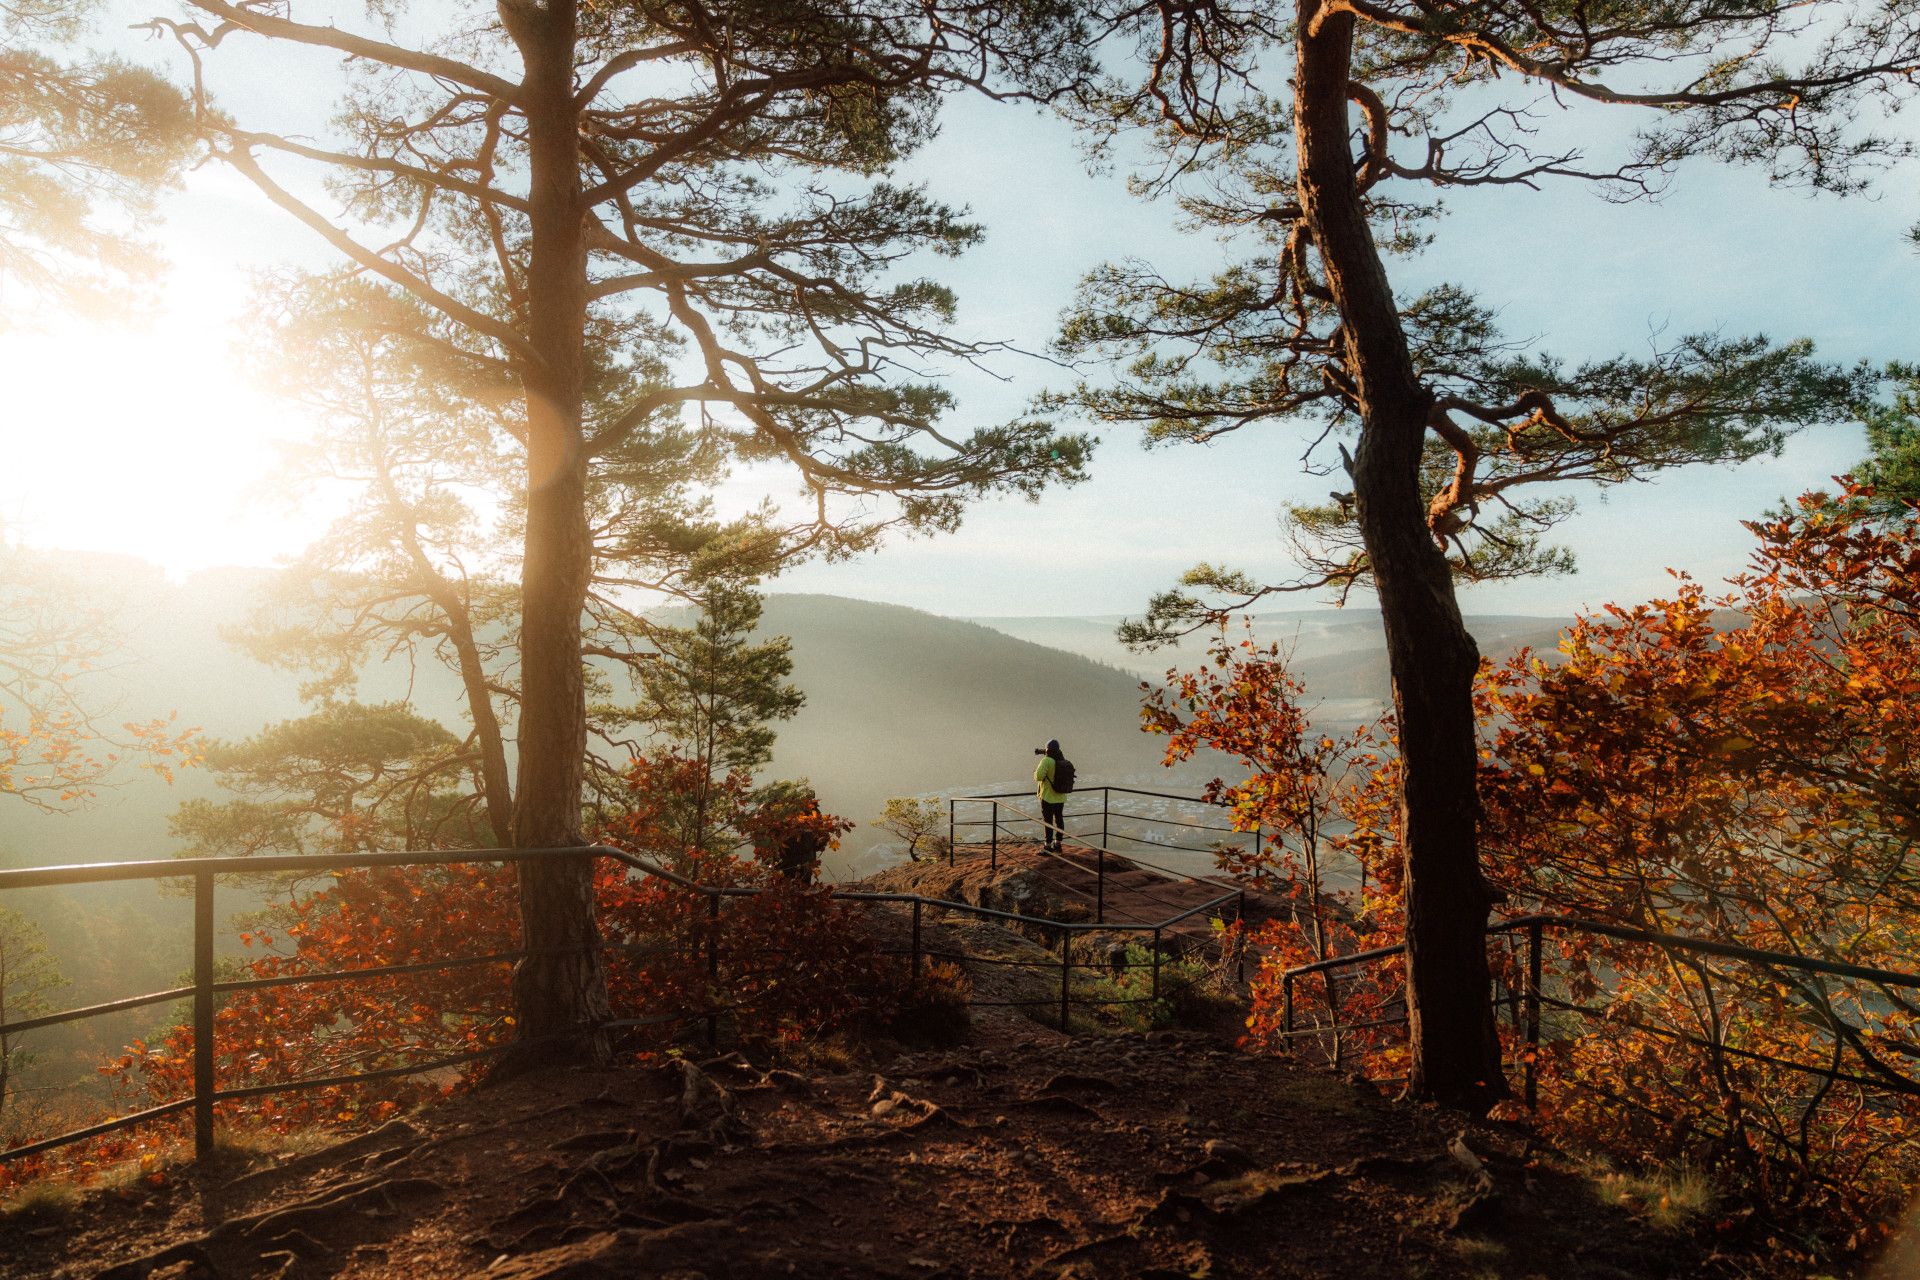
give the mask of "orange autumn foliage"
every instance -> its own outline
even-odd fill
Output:
[[[1304,707],[1305,688],[1287,669],[1286,654],[1278,646],[1231,640],[1223,629],[1208,648],[1206,663],[1192,671],[1168,671],[1166,686],[1148,690],[1142,713],[1144,729],[1168,737],[1163,763],[1176,765],[1204,747],[1235,756],[1249,771],[1239,783],[1215,779],[1204,789],[1205,798],[1227,808],[1237,829],[1264,834],[1255,848],[1222,846],[1217,855],[1222,871],[1291,902],[1291,919],[1269,923],[1233,941],[1260,956],[1246,1043],[1285,1046],[1279,975],[1289,968],[1397,941],[1402,904],[1400,863],[1391,836],[1397,781],[1390,723],[1359,728],[1337,737],[1315,731]],[[1341,976],[1337,996],[1342,1023],[1371,1023],[1390,1018],[1400,993],[1396,970],[1376,965]],[[1379,1066],[1404,1053],[1393,1030],[1375,1028],[1329,1037],[1326,1047],[1336,1065],[1357,1053]],[[1310,1001],[1298,1005],[1303,1024],[1316,1018]],[[1325,978],[1314,981],[1323,1000],[1332,992]]]
[[[216,1081],[222,1090],[376,1072],[495,1049],[512,1039],[508,962],[495,961],[337,981],[287,981],[337,972],[509,955],[519,947],[516,875],[511,866],[453,864],[347,870],[269,913],[275,924],[241,936],[250,956],[223,976],[280,983],[221,995],[215,1018]],[[744,1040],[784,1041],[890,1024],[907,1003],[907,962],[883,951],[861,906],[834,900],[829,890],[734,854],[699,851],[678,861],[677,870],[704,885],[758,891],[721,899],[716,917],[709,897],[602,857],[594,881],[614,1017],[616,1046],[625,1055],[657,1053],[701,1028],[708,1011],[718,1012],[729,1035]],[[318,1126],[357,1127],[477,1080],[485,1057],[438,1071],[264,1095],[219,1105],[220,1120],[281,1130]],[[133,1110],[191,1095],[193,1030],[184,1024],[102,1066]],[[789,791],[775,810],[744,812],[743,821],[770,852],[829,847],[848,824]],[[183,1119],[67,1149],[6,1168],[7,1180],[89,1169],[158,1149]],[[653,856],[631,838],[651,829],[645,804],[599,833],[602,843]],[[913,1002],[950,1001],[959,975],[928,967]]]
[[[1794,512],[1749,525],[1759,541],[1749,568],[1715,597],[1683,576],[1673,597],[1579,621],[1562,643],[1557,665],[1524,655],[1488,673],[1481,693],[1489,747],[1482,782],[1491,875],[1520,905],[1862,967],[1913,972],[1920,931],[1920,878],[1909,856],[1920,833],[1920,513],[1873,517],[1864,491],[1849,486],[1838,498],[1808,494]],[[1554,1123],[1622,1151],[1701,1159],[1762,1202],[1847,1228],[1856,1245],[1870,1241],[1920,1182],[1920,1058],[1917,993],[1868,981],[1696,956],[1684,960],[1643,945],[1563,933],[1554,951],[1548,998],[1594,1007],[1578,1038],[1549,1043],[1541,1064],[1557,1094]],[[1760,1059],[1777,1058],[1858,1077],[1831,1081]]]
[[[1682,576],[1672,598],[1579,619],[1554,656],[1523,654],[1483,671],[1481,686],[1483,860],[1508,917],[1542,911],[1880,969],[1913,971],[1920,941],[1920,876],[1909,857],[1920,834],[1920,514],[1873,517],[1861,489],[1807,496],[1793,512],[1750,525],[1759,541],[1750,568],[1716,595]],[[1546,932],[1540,1125],[1559,1139],[1642,1161],[1685,1160],[1705,1167],[1748,1204],[1824,1231],[1827,1248],[1868,1246],[1920,1183],[1920,1029],[1914,991],[1550,929]],[[1257,1048],[1331,1053],[1381,1079],[1405,1075],[1401,1030],[1391,1025],[1331,1036],[1283,1037],[1281,971],[1317,958],[1322,927],[1342,954],[1401,941],[1387,762],[1356,743],[1343,776],[1304,726],[1297,687],[1271,669],[1279,655],[1245,650],[1175,684],[1187,744],[1235,751],[1256,776],[1215,794],[1276,830],[1281,847],[1235,872],[1291,879],[1304,906],[1302,829],[1285,821],[1309,796],[1339,874],[1322,896],[1328,925],[1302,914],[1250,940],[1262,956],[1247,1041]],[[1295,1027],[1389,1021],[1400,1014],[1401,961],[1392,958],[1293,983]],[[1518,940],[1494,940],[1489,957],[1503,994],[1525,986]],[[1761,1060],[1769,1056],[1857,1077],[1831,1080]],[[1512,1069],[1524,1051],[1516,1026],[1502,1025]]]

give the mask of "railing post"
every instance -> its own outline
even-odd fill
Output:
[[[956,831],[956,811],[957,800],[950,796],[948,801],[949,813],[949,839],[948,850],[950,867],[954,866]]]
[[[1518,1034],[1523,1024],[1522,1010],[1523,998],[1522,985],[1516,978],[1510,977],[1505,983],[1509,1022],[1513,1031]],[[1517,937],[1509,935],[1508,974],[1516,975],[1519,958],[1515,953],[1520,945]]]
[[[1000,820],[998,814],[998,805],[997,800],[991,802],[990,872],[997,872],[997,855]]]
[[[1159,995],[1161,956],[1161,927],[1155,926],[1153,933],[1153,944],[1150,999],[1157,1000]]]
[[[1060,1028],[1064,1034],[1069,1031],[1070,974],[1071,959],[1072,931],[1062,930],[1062,972],[1060,1002]]]
[[[719,967],[718,944],[719,919],[721,895],[715,890],[709,893],[709,918],[707,942],[707,965],[710,982],[710,1011],[706,1020],[706,1036],[709,1051],[717,1050],[717,1008]]]
[[[214,1145],[214,1095],[215,1091],[213,975],[213,932],[214,876],[203,870],[195,875],[194,918],[194,1124],[196,1156],[200,1158],[210,1156]]]
[[[1332,1065],[1337,1072],[1343,1066],[1343,1044],[1339,1030],[1342,1004],[1339,995],[1335,970],[1330,968],[1323,971],[1329,1012],[1329,1022],[1332,1038]]]
[[[1236,902],[1236,940],[1235,945],[1236,967],[1236,982],[1243,986],[1246,981],[1245,967],[1246,939],[1244,931],[1244,923],[1246,892],[1243,886],[1239,891]]]
[[[1526,1107],[1533,1110],[1537,1104],[1537,1075],[1536,1064],[1540,1035],[1540,995],[1542,972],[1542,924],[1536,920],[1528,926],[1528,979],[1526,995],[1526,1038],[1527,1048],[1524,1069],[1524,1091]]]
[[[1101,845],[1104,849],[1110,842],[1109,831],[1110,787],[1102,786],[1102,822]]]
[[[922,902],[917,896],[913,902],[911,938],[910,988],[917,988],[921,966],[921,946]]]
[[[1104,845],[1096,851],[1097,876],[1096,891],[1096,922],[1104,925],[1104,896],[1105,850]]]

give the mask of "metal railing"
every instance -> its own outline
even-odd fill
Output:
[[[1204,823],[1139,812],[1116,806],[1114,796],[1145,798],[1213,809],[1221,807],[1199,797],[1102,784],[1078,788],[1069,795],[1067,805],[1084,799],[1086,806],[1063,814],[1063,832],[1077,848],[1092,857],[1091,867],[1060,855],[1049,855],[1093,873],[1095,886],[1090,898],[1097,922],[1106,922],[1109,859],[1119,859],[1122,867],[1144,870],[1168,881],[1232,889],[1238,886],[1147,860],[1135,849],[1114,849],[1116,841],[1149,848],[1216,855],[1221,845],[1245,842],[1257,853],[1264,835],[1262,830],[1242,831],[1230,825]],[[1014,801],[1037,804],[1033,790],[952,797],[948,799],[949,815],[948,862],[954,866],[957,848],[986,849],[990,869],[996,871],[1003,837],[1009,845],[1044,842],[1044,819]],[[1137,822],[1220,833],[1230,839],[1203,846],[1143,838],[1126,832],[1115,824]],[[960,832],[987,827],[986,839],[959,840]],[[1072,895],[1083,892],[1043,874],[1050,883]],[[962,804],[977,814],[984,807],[986,817],[960,817]],[[1077,832],[1069,825],[1077,820],[1089,825]],[[1097,818],[1099,824],[1097,841],[1090,824]],[[1091,808],[1091,798],[1098,793],[1099,809]]]
[[[196,1153],[202,1157],[214,1149],[214,1104],[284,1092],[331,1087],[424,1073],[476,1062],[516,1047],[504,1044],[376,1070],[222,1088],[216,1077],[214,1018],[216,996],[277,986],[350,981],[516,962],[533,954],[524,950],[414,963],[217,981],[214,976],[215,882],[220,875],[311,874],[368,868],[529,862],[573,858],[608,858],[644,875],[707,898],[704,959],[709,976],[718,981],[722,901],[764,893],[764,886],[707,886],[624,850],[599,845],[527,850],[499,849],[170,859],[0,870],[0,891],[143,880],[191,880],[193,887],[192,984],[0,1024],[0,1034],[12,1035],[89,1018],[192,999],[193,1094],[0,1152],[1,1163],[192,1111]],[[1070,1030],[1070,1008],[1152,1002],[1162,999],[1162,954],[1176,925],[1238,899],[1239,891],[1232,889],[1155,921],[1115,923],[1069,922],[913,894],[843,890],[829,891],[834,900],[906,907],[910,912],[909,948],[881,953],[907,956],[909,989],[919,986],[924,958],[1055,968],[1054,961],[1009,961],[929,948],[922,935],[930,913],[953,914],[1040,930],[1058,937],[1060,982],[1057,999],[967,1002],[971,1006],[1057,1006],[1060,1029]],[[1150,961],[1122,966],[1080,965],[1081,969],[1151,968],[1148,995],[1130,998],[1074,997],[1074,939],[1093,931],[1141,934],[1152,948]],[[655,1017],[611,1019],[593,1029],[610,1030],[704,1022],[710,1046],[728,1008],[710,1004]],[[617,954],[645,944],[601,943],[596,949]]]
[[[1688,1043],[1708,1051],[1718,1068],[1725,1057],[1757,1062],[1831,1082],[1843,1082],[1910,1096],[1920,1096],[1920,1083],[1881,1063],[1864,1045],[1864,1030],[1845,1021],[1823,1002],[1802,1000],[1803,1008],[1832,1034],[1836,1047],[1850,1047],[1871,1075],[1782,1057],[1725,1043],[1722,1039],[1626,1020],[1619,1009],[1590,1006],[1552,996],[1543,990],[1543,934],[1548,929],[1601,936],[1653,947],[1678,958],[1702,985],[1712,1008],[1713,970],[1693,957],[1735,960],[1777,974],[1785,972],[1844,978],[1888,989],[1920,990],[1920,974],[1894,971],[1561,915],[1532,914],[1490,923],[1487,935],[1525,937],[1525,977],[1494,997],[1495,1008],[1505,1007],[1527,1050],[1522,1056],[1523,1096],[1529,1109],[1538,1106],[1537,1056],[1541,1041],[1543,1005],[1589,1019],[1604,1019],[1642,1034]],[[1316,974],[1335,975],[1338,971],[1404,954],[1403,943],[1353,953],[1286,969],[1281,975],[1283,1037],[1322,1037],[1407,1023],[1406,1012],[1364,1022],[1341,1025],[1337,982],[1327,984],[1330,1025],[1295,1028],[1294,987],[1298,980]]]

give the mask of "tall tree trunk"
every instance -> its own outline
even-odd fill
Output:
[[[0,1035],[0,1118],[4,1118],[13,1065],[11,1040],[8,1036]],[[6,1025],[10,1021],[7,998],[9,977],[4,944],[0,946],[0,1026]]]
[[[582,785],[587,740],[581,630],[592,557],[586,514],[586,456],[582,422],[584,396],[585,250],[573,74],[576,16],[573,0],[501,0],[500,13],[524,60],[530,177],[529,337],[536,359],[521,372],[527,399],[527,508],[521,628],[522,695],[513,835],[517,849],[581,845]],[[523,945],[530,954],[514,970],[513,992],[520,1039],[510,1068],[548,1061],[603,1061],[609,1049],[601,1025],[610,1015],[594,907],[590,858],[524,863],[519,871]]]
[[[503,734],[465,601],[459,601],[457,609],[446,609],[451,635],[481,757],[481,777],[486,815],[494,840],[503,847],[512,843],[512,790]]]
[[[392,478],[383,452],[379,466],[380,484],[396,520],[419,590],[433,602],[445,619],[446,635],[454,650],[481,759],[482,800],[495,845],[506,848],[512,841],[511,787],[503,735],[473,625],[467,583],[451,583],[432,562],[420,540],[408,508]]]
[[[1432,401],[1414,368],[1389,282],[1370,231],[1357,182],[1347,108],[1354,27],[1352,14],[1327,10],[1323,0],[1298,0],[1295,121],[1300,201],[1340,314],[1348,364],[1356,382],[1363,423],[1352,469],[1358,519],[1379,596],[1390,664],[1402,766],[1399,824],[1405,869],[1407,963],[1411,1058],[1409,1093],[1482,1111],[1505,1093],[1484,943],[1491,897],[1479,867],[1476,834],[1476,751],[1471,690],[1478,663],[1478,649],[1463,625],[1447,564],[1429,531],[1418,473]]]

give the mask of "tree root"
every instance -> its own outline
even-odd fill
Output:
[[[1081,1263],[1090,1266],[1089,1275],[1117,1275],[1115,1254],[1138,1247],[1137,1237],[1124,1232],[1089,1240],[1049,1255],[1034,1265],[1027,1274],[1034,1277],[1055,1277],[1078,1274],[1077,1268]]]
[[[885,1137],[913,1132],[931,1125],[948,1125],[963,1129],[972,1128],[935,1103],[909,1095],[895,1088],[881,1076],[875,1075],[867,1100],[870,1118],[877,1121],[893,1116],[910,1115],[915,1117],[906,1123],[889,1125]]]
[[[261,1187],[295,1175],[330,1166],[346,1167],[348,1162],[376,1155],[408,1151],[421,1144],[420,1131],[403,1120],[393,1119],[372,1130],[319,1150],[290,1158],[271,1167],[239,1176],[219,1186],[215,1193],[221,1198],[250,1196]]]
[[[185,1262],[214,1275],[220,1274],[211,1251],[232,1246],[255,1247],[265,1252],[287,1254],[291,1257],[314,1257],[329,1252],[331,1247],[318,1237],[342,1219],[396,1211],[396,1202],[439,1193],[445,1189],[437,1182],[419,1178],[395,1179],[369,1178],[335,1185],[314,1196],[283,1207],[228,1219],[202,1235],[97,1273],[93,1280],[143,1280],[158,1270]]]
[[[722,1085],[703,1069],[689,1061],[680,1062],[682,1079],[679,1122],[682,1130],[698,1132],[717,1145],[731,1145],[747,1136],[747,1129],[739,1114],[737,1099],[732,1091]]]
[[[1472,1182],[1471,1190],[1448,1211],[1441,1223],[1444,1230],[1454,1233],[1484,1218],[1496,1203],[1497,1193],[1493,1176],[1485,1164],[1466,1146],[1464,1130],[1450,1142],[1448,1150],[1453,1160],[1467,1172]]]
[[[204,1239],[195,1239],[174,1244],[157,1252],[119,1264],[96,1273],[91,1280],[144,1280],[159,1269],[185,1263],[213,1274],[218,1274],[212,1259],[206,1250]]]
[[[1295,1193],[1361,1177],[1393,1172],[1432,1171],[1439,1157],[1367,1157],[1341,1166],[1288,1165],[1248,1171],[1235,1177],[1203,1182],[1197,1186],[1167,1188],[1157,1203],[1138,1219],[1142,1223],[1185,1223],[1196,1216],[1212,1222],[1235,1218],[1253,1209],[1264,1208]],[[1218,1157],[1210,1157],[1192,1172],[1203,1175]]]
[[[1061,1072],[1052,1076],[1041,1085],[1039,1092],[1044,1095],[1073,1089],[1107,1092],[1117,1092],[1122,1088],[1117,1082],[1105,1077],[1071,1072]]]
[[[375,1179],[335,1187],[326,1193],[276,1209],[225,1221],[209,1233],[208,1240],[218,1243],[239,1239],[250,1241],[269,1239],[293,1231],[324,1230],[343,1217],[397,1209],[396,1200],[414,1199],[441,1193],[445,1188],[437,1181],[421,1178]]]
[[[1103,1123],[1107,1120],[1101,1113],[1071,1097],[1048,1092],[1043,1092],[1030,1097],[1010,1100],[1002,1104],[1003,1109],[1073,1116]]]

